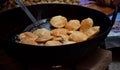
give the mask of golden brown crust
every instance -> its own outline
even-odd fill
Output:
[[[59,15],[57,16],[55,16],[51,18],[50,22],[53,27],[60,28],[64,27],[67,23],[67,18],[63,16]]]
[[[84,32],[89,38],[90,39],[94,37],[100,30],[100,26],[95,26],[90,28],[85,32]]]
[[[65,26],[66,29],[70,30],[75,31],[80,28],[81,24],[80,26],[80,21],[78,20],[70,20]]]
[[[39,37],[37,35],[30,32],[23,32],[25,33],[21,33],[19,36],[19,38],[20,40],[25,38],[29,38],[35,40]]]
[[[55,36],[54,35],[53,40],[60,41],[64,39],[60,36]]]
[[[51,30],[51,34],[54,36],[56,36],[67,35],[68,31],[67,29],[63,28],[57,28],[59,29],[55,29]]]
[[[72,41],[79,42],[86,41],[88,38],[88,36],[83,33],[79,31],[75,31],[71,34],[70,35],[69,39]]]
[[[20,40],[19,43],[26,44],[41,46],[55,46],[69,44],[73,44],[78,42],[82,42],[92,38],[96,36],[100,30],[100,26],[93,26],[93,20],[91,18],[87,18],[82,20],[81,25],[80,22],[81,21],[73,19],[71,20],[66,24],[64,26],[63,22],[64,24],[63,20],[61,20],[61,15],[59,19],[58,17],[60,16],[58,15],[59,16],[54,16],[53,18],[57,17],[54,21],[58,23],[60,20],[60,28],[59,26],[58,28],[59,25],[53,24],[55,27],[53,30],[49,30],[45,28],[41,28],[36,30],[32,32],[25,32],[20,34],[19,36]],[[65,17],[64,18],[67,20]],[[61,23],[62,21],[63,23]],[[61,26],[62,24],[62,28]]]
[[[62,45],[62,43],[58,41],[52,40],[54,41],[47,41],[45,44],[45,46],[55,46]]]
[[[47,37],[51,36],[50,30],[49,30],[45,28],[40,28],[42,29],[38,29],[33,32],[33,34],[35,34],[39,36],[40,37]]]
[[[35,41],[39,43],[48,41],[52,39],[53,37],[54,36],[50,36],[48,37],[41,37],[40,39],[40,37],[35,40]]]
[[[36,42],[34,42],[36,41],[30,38],[23,38],[25,39],[21,39],[19,43],[31,45],[38,45],[38,43]]]
[[[81,30],[81,32],[85,32],[86,31],[93,26],[93,20],[90,18],[85,18],[87,19],[83,19],[81,22],[80,32]]]

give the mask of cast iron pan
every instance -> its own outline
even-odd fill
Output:
[[[47,65],[51,66],[52,65],[70,65],[77,64],[80,60],[82,58],[90,53],[94,52],[101,44],[104,41],[108,34],[113,24],[114,20],[116,16],[116,13],[114,14],[115,16],[112,21],[104,14],[98,11],[84,7],[75,5],[59,4],[41,4],[37,5],[27,6],[27,7],[31,12],[37,20],[41,20],[43,24],[40,25],[40,28],[45,27],[51,29],[51,26],[48,26],[49,22],[49,19],[54,16],[59,15],[65,16],[68,20],[73,19],[77,19],[81,21],[82,20],[88,17],[92,18],[94,22],[94,25],[100,26],[100,31],[98,35],[94,38],[83,42],[73,44],[58,46],[47,47],[41,46],[36,46],[21,44],[16,42],[16,35],[17,35],[24,31],[25,28],[32,23],[26,14],[20,9],[22,8],[16,8],[0,13],[0,47],[4,49],[7,53],[9,55],[14,58],[18,61],[25,64],[32,64]]]

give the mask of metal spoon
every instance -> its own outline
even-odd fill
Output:
[[[15,0],[16,2],[27,15],[33,23],[33,24],[27,26],[24,30],[25,31],[29,31],[34,28],[39,27],[37,26],[41,24],[39,20],[38,22],[28,9],[20,0]]]

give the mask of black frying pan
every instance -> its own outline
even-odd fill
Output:
[[[2,49],[3,47],[8,54],[16,59],[21,62],[31,64],[50,65],[68,65],[77,64],[78,61],[85,56],[94,51],[98,48],[105,39],[107,36],[114,22],[116,16],[116,12],[114,15],[114,17],[112,23],[109,18],[104,14],[98,11],[84,7],[75,5],[59,4],[41,4],[39,5],[28,6],[28,8],[32,13],[37,20],[42,19],[40,20],[44,19],[48,20],[52,17],[56,15],[62,15],[69,19],[67,20],[73,19],[77,19],[82,20],[88,17],[92,18],[94,22],[94,25],[100,26],[100,31],[98,35],[94,38],[83,42],[73,44],[58,46],[49,47],[37,46],[28,45],[17,43],[16,44],[15,36],[21,33],[28,25],[32,24],[32,23],[25,13],[20,9],[22,8],[17,8],[0,13],[0,44]],[[42,22],[44,23],[39,27],[46,27],[46,22]]]

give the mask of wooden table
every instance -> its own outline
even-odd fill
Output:
[[[103,6],[105,7],[97,5],[96,3],[91,3],[93,4],[89,4],[83,5],[83,6],[97,10],[102,12],[107,15],[111,15],[114,11],[114,9],[110,7],[107,7]]]
[[[109,64],[111,63],[112,59],[112,55],[111,51],[102,49],[99,49],[94,52],[96,53],[92,53],[90,56],[86,56],[84,59],[80,60],[79,65],[78,63],[75,67],[75,70],[106,70]],[[7,54],[3,53],[4,54],[0,54],[0,70],[74,70],[72,68],[68,67],[62,67],[60,66],[56,68],[41,67],[39,66],[37,67],[33,66],[29,66],[29,65],[26,67],[21,64],[18,63],[14,61],[11,57],[7,56]]]

